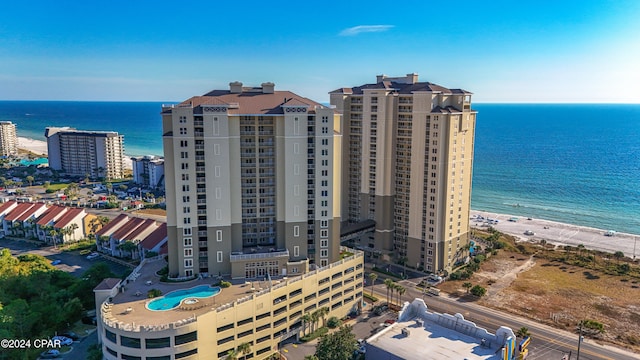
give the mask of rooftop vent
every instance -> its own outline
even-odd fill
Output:
[[[230,89],[230,93],[242,93],[242,89],[243,83],[238,81],[234,81],[236,82],[231,82],[229,83]]]
[[[273,94],[275,85],[273,82],[266,82],[261,84],[262,88],[262,92],[265,94]]]

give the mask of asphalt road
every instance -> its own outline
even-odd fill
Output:
[[[563,355],[571,353],[574,360],[577,350],[578,335],[533,322],[533,321],[510,314],[504,313],[480,306],[472,302],[466,302],[462,300],[445,296],[436,296],[424,295],[418,290],[413,287],[413,283],[406,281],[401,281],[407,290],[402,301],[418,298],[423,298],[429,309],[440,313],[461,314],[467,319],[494,333],[501,326],[508,326],[515,331],[521,327],[527,327],[532,335],[532,339],[529,349],[528,360],[537,360],[562,359]],[[604,346],[597,344],[589,339],[585,338],[581,345],[580,360],[613,359],[640,359],[640,355],[628,352],[609,346]],[[386,299],[386,290],[383,285],[375,285],[374,294],[380,299]],[[365,290],[370,292],[370,287]]]

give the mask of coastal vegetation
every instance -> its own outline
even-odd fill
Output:
[[[584,335],[599,341],[604,341],[627,347],[636,351],[640,350],[640,312],[640,296],[640,266],[620,253],[609,253],[587,249],[583,246],[555,246],[544,241],[536,242],[519,242],[511,236],[493,230],[487,231],[474,230],[474,240],[480,247],[477,253],[485,257],[474,272],[467,272],[469,268],[476,268],[473,260],[455,271],[468,278],[448,281],[438,286],[441,290],[456,296],[469,296],[474,286],[486,288],[486,294],[477,300],[480,304],[509,312],[560,328],[578,333],[581,321]]]
[[[0,253],[0,319],[0,338],[19,339],[33,339],[50,338],[59,332],[69,329],[72,325],[81,319],[83,310],[95,307],[92,289],[106,277],[114,276],[104,264],[98,264],[86,271],[82,279],[75,278],[51,265],[49,260],[39,255],[31,254],[13,256],[8,249],[3,249]],[[32,348],[30,349],[4,350],[5,359],[36,358],[41,349]]]
[[[353,355],[356,350],[358,345],[355,336],[352,331],[352,326],[346,325],[341,327],[336,331],[322,337],[316,347],[315,355],[318,359],[329,360],[348,360],[352,359]]]

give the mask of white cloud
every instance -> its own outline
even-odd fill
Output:
[[[394,25],[360,25],[355,27],[347,28],[340,32],[339,36],[353,36],[357,35],[361,33],[376,32],[383,32],[388,30],[394,27]]]

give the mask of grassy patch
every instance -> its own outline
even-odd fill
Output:
[[[83,240],[78,242],[69,244],[64,246],[62,249],[65,252],[69,252],[78,250],[82,250],[83,251],[88,250],[90,251],[95,244],[95,240]],[[83,255],[82,251],[80,255]]]
[[[62,190],[68,187],[69,184],[65,183],[57,183],[55,184],[50,184],[47,188],[47,190],[57,191]]]
[[[328,333],[329,329],[326,327],[320,327],[315,331],[307,335],[300,338],[301,342],[308,342]]]
[[[369,295],[371,294],[363,293],[363,297],[368,300],[375,303],[376,302],[379,300],[377,297],[373,296]]]
[[[165,209],[155,208],[144,208],[146,209],[137,210],[132,213],[139,214],[146,214],[160,216],[166,216],[166,211]]]

